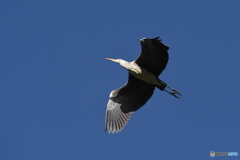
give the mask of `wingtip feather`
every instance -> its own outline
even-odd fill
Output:
[[[132,113],[123,113],[120,108],[121,107],[116,107],[113,109],[107,109],[106,114],[105,131],[109,133],[113,133],[112,134],[120,132],[126,125],[130,118]]]

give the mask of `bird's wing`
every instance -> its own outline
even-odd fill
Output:
[[[154,91],[155,87],[151,85],[136,78],[130,74],[129,73],[129,78],[128,83],[123,86],[123,87],[118,89],[111,92],[109,101],[108,101],[106,113],[106,119],[105,121],[106,131],[114,133],[115,132],[121,131],[128,121],[129,120],[132,113],[137,110],[141,107],[149,100],[152,95]]]
[[[142,50],[141,54],[135,61],[138,65],[144,68],[153,74],[157,76],[159,76],[165,68],[167,64],[169,56],[167,51],[169,48],[169,47],[163,44],[159,38],[160,37],[155,37],[157,38],[149,39],[145,38],[140,40],[142,48]]]

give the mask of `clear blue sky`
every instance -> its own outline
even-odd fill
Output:
[[[0,5],[0,160],[90,160],[94,159],[115,160],[131,159],[144,160],[174,160],[178,159],[193,160],[201,160],[212,159],[209,155],[209,151],[224,152],[237,151],[240,155],[240,102],[239,98],[240,84],[240,48],[240,0],[203,0],[199,1],[185,0],[180,0],[99,1],[68,0],[70,1],[49,0],[33,1],[32,0],[14,1],[1,0]],[[156,90],[154,95],[146,105],[134,114],[123,131],[117,134],[107,134],[104,130],[105,112],[109,94],[113,90],[122,86],[127,80],[127,71],[114,63],[103,58],[120,58],[131,61],[138,57],[141,50],[139,39],[145,37],[152,38],[160,35],[164,43],[170,47],[169,53],[170,60],[166,69],[160,77],[163,81],[183,92],[183,98],[179,100],[163,92]],[[218,157],[218,159],[228,159],[235,160],[239,157]]]

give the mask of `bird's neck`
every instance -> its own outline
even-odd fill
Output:
[[[119,64],[130,72],[136,74],[141,74],[142,73],[142,69],[134,62],[126,62],[128,61],[123,62],[122,64]]]

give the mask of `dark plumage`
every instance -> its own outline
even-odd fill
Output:
[[[151,39],[144,38],[140,40],[142,48],[141,54],[136,60],[132,62],[128,62],[120,59],[108,59],[118,63],[129,71],[129,75],[128,82],[122,87],[118,89],[111,92],[109,101],[108,101],[106,113],[106,131],[114,133],[115,132],[121,131],[126,124],[130,117],[132,113],[136,111],[144,105],[151,97],[154,91],[155,87],[165,91],[178,98],[177,94],[181,95],[178,91],[170,87],[165,83],[158,78],[158,77],[166,67],[169,58],[167,50],[168,52],[169,47],[163,44],[159,38],[160,37],[158,37]],[[175,92],[166,91],[166,87],[170,89]]]
[[[142,48],[142,51],[140,55],[135,61],[137,64],[138,65],[142,67],[156,76],[159,76],[165,68],[168,62],[169,57],[167,52],[169,48],[169,47],[163,44],[159,38],[160,37],[155,37],[157,38],[149,39],[142,39],[140,40]]]

